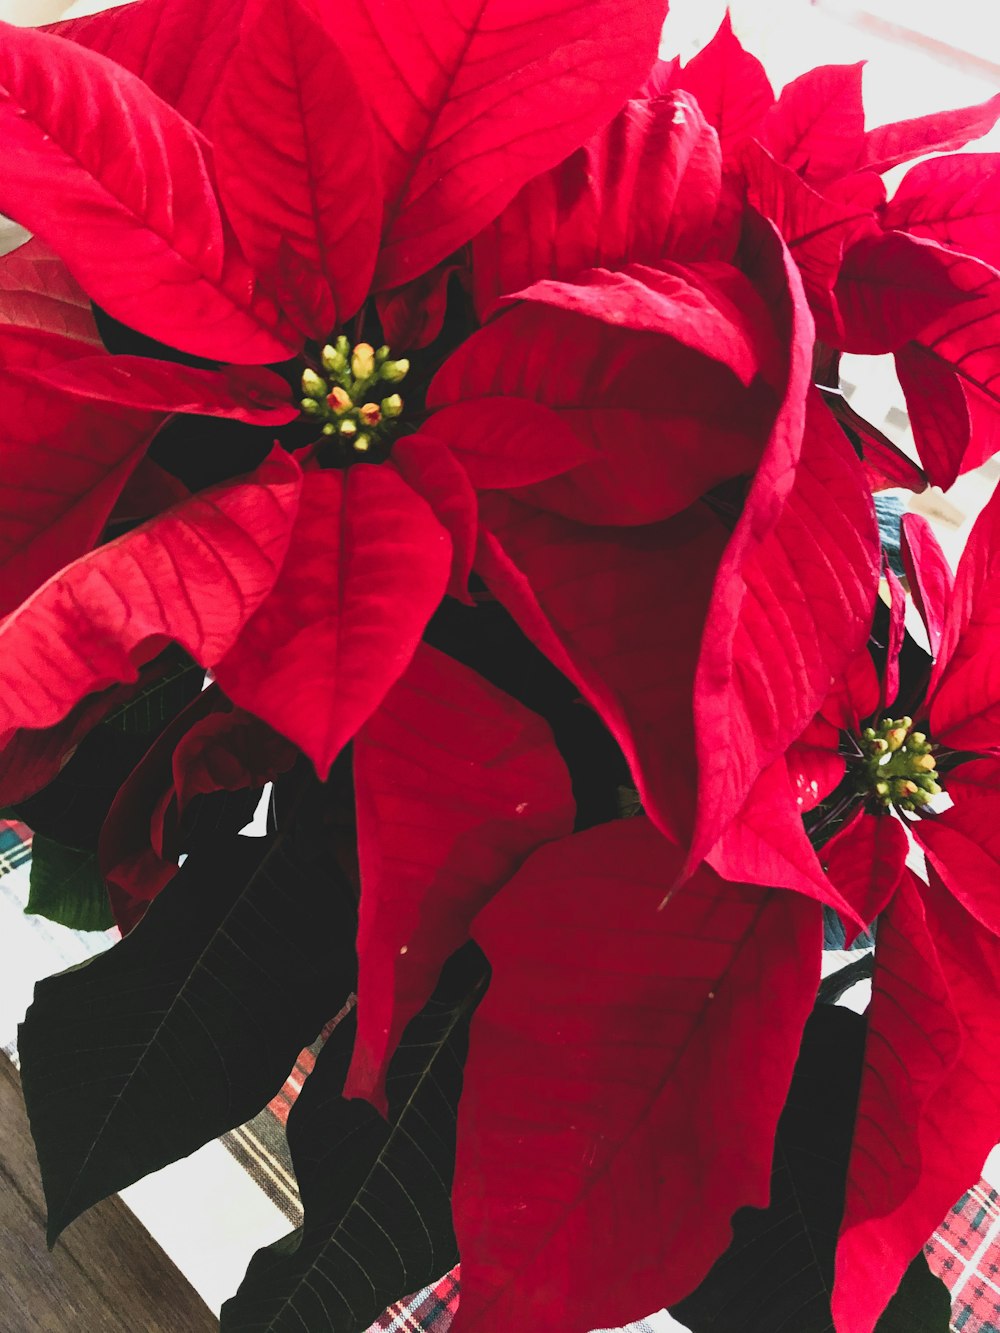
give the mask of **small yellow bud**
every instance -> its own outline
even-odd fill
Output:
[[[905,728],[901,726],[896,726],[887,733],[886,738],[887,749],[891,752],[899,751],[906,738],[907,732]]]
[[[335,414],[339,415],[351,408],[353,404],[352,400],[346,391],[339,386],[335,386],[328,395],[326,400],[329,407]]]
[[[301,382],[304,393],[311,398],[318,400],[325,398],[329,391],[329,385],[309,367],[302,374]]]
[[[352,437],[357,434],[357,423],[351,418],[344,418],[339,423],[338,429],[340,434],[347,437]]]
[[[890,793],[890,788],[889,783],[883,780],[876,783],[875,788],[876,793],[881,797],[887,797]]]
[[[388,359],[390,355],[390,346],[382,344],[375,352],[375,361],[377,365],[380,365]]]
[[[318,416],[323,415],[323,410],[321,404],[314,399],[306,397],[300,400],[300,407],[303,413],[308,416]]]
[[[347,360],[346,355],[332,345],[328,344],[321,349],[321,361],[325,370],[332,374],[341,374],[347,367]]]
[[[943,789],[936,780],[925,778],[921,783],[923,790],[931,796],[940,795]]]
[[[362,405],[358,412],[362,423],[368,426],[375,426],[381,419],[381,411],[379,405],[369,402]]]
[[[367,379],[374,373],[375,365],[375,353],[371,345],[366,343],[359,343],[354,347],[351,357],[351,367],[352,373],[356,379]]]
[[[909,716],[905,716],[901,719],[900,719],[897,725],[908,731],[913,725],[913,719]]]
[[[367,435],[361,434],[353,441],[353,447],[355,451],[363,453],[369,450],[371,442],[371,438]]]
[[[401,415],[403,408],[403,400],[399,394],[393,394],[388,396],[381,401],[381,409],[383,416],[390,419],[398,417]]]
[[[925,754],[914,757],[913,766],[916,769],[928,772],[934,771],[936,766],[936,761],[933,755],[929,754]]]
[[[925,734],[920,732],[913,732],[910,737],[910,746],[913,747],[918,748],[926,744],[927,738]]]
[[[399,360],[385,361],[380,370],[381,379],[389,383],[398,383],[404,379],[410,368],[409,360],[404,358]]]
[[[326,436],[330,436],[336,433],[337,428],[335,424],[331,422],[326,422],[322,428],[322,434]]]

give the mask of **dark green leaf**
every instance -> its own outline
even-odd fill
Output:
[[[279,834],[272,840],[232,836],[212,851],[191,856],[133,932],[108,952],[75,969],[40,982],[20,1033],[23,1087],[48,1207],[50,1241],[88,1206],[251,1118],[275,1095],[300,1052],[343,1004],[355,984],[355,903],[325,840],[306,848],[293,834]]]
[[[835,1333],[830,1306],[837,1235],[842,1215],[849,1156],[864,1053],[866,1020],[844,1008],[820,1004],[809,1020],[776,1142],[771,1199],[768,1209],[741,1209],[733,1219],[733,1241],[697,1290],[671,1311],[695,1333]],[[946,1288],[930,1274],[922,1255],[917,1256],[877,1327],[877,1333],[948,1333],[950,1311]]]
[[[156,661],[162,673],[125,702],[108,714],[103,724],[129,735],[140,735],[152,738],[160,732],[171,719],[198,696],[202,689],[205,677],[205,670],[178,648],[172,647]]]
[[[222,1308],[221,1329],[234,1333],[363,1333],[389,1304],[440,1277],[458,1260],[449,1203],[455,1151],[455,1124],[471,1015],[485,988],[487,965],[476,945],[468,945],[448,962],[433,998],[407,1028],[388,1073],[389,1123],[364,1101],[343,1099],[340,1095],[350,1059],[354,1033],[353,1015],[338,1026],[324,1047],[289,1118],[288,1135],[305,1214],[304,1228],[256,1254],[237,1295]]]
[[[98,866],[96,853],[69,848],[41,835],[35,835],[32,844],[29,896],[25,910],[28,914],[41,916],[74,930],[85,931],[103,931],[114,925],[106,884]]]

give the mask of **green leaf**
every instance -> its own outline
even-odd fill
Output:
[[[407,1028],[388,1073],[389,1123],[366,1102],[340,1096],[354,1043],[354,1015],[342,1022],[329,1038],[289,1117],[288,1136],[304,1209],[304,1227],[255,1255],[237,1295],[222,1307],[221,1330],[230,1333],[363,1333],[392,1302],[434,1281],[458,1261],[449,1203],[455,1152],[455,1125],[471,1016],[485,989],[488,969],[481,951],[470,943],[447,963],[433,998]]]
[[[127,734],[152,737],[160,732],[171,719],[198,696],[202,689],[205,677],[204,669],[179,648],[174,645],[158,658],[156,664],[163,673],[108,714],[102,724]]]
[[[24,1093],[47,1201],[49,1243],[84,1209],[252,1117],[276,1094],[300,1052],[345,1002],[355,983],[355,904],[327,840],[280,834],[271,840],[232,836],[214,848],[191,856],[132,933],[107,952],[82,966],[39,983],[19,1037]]]
[[[70,848],[41,835],[33,837],[28,901],[25,910],[26,914],[39,915],[75,931],[104,931],[114,925],[106,884],[99,868],[95,852]]]
[[[789,1095],[777,1133],[770,1205],[766,1210],[742,1209],[733,1218],[733,1241],[695,1292],[671,1310],[694,1333],[774,1333],[778,1328],[800,1333],[835,1333],[830,1307],[837,1236],[842,1215],[848,1165],[864,1052],[866,1020],[844,1008],[820,1003],[808,1022]],[[949,1333],[950,1304],[946,1287],[928,1270],[922,1254],[918,1254],[878,1324],[875,1333]]]

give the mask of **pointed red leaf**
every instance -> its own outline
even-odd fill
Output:
[[[932,114],[876,127],[866,132],[857,167],[882,172],[914,158],[927,154],[945,152],[962,147],[968,142],[988,133],[1000,117],[1000,92],[981,104]]]
[[[796,805],[800,815],[817,807],[836,787],[846,774],[846,760],[839,752],[840,739],[839,728],[819,714],[809,725],[799,738],[789,747],[786,757],[789,779]]]
[[[414,350],[427,346],[435,340],[441,332],[447,311],[449,285],[452,275],[458,274],[465,285],[469,276],[459,263],[441,263],[419,277],[401,286],[377,294],[375,301],[385,340],[392,347]]]
[[[639,90],[636,96],[643,99],[652,99],[666,96],[674,89],[676,76],[680,68],[680,60],[677,56],[667,59],[657,58],[645,82]]]
[[[212,0],[211,21],[207,22],[204,0],[136,0],[129,4],[48,25],[51,32],[105,55],[138,76],[159,96],[176,108],[190,122],[199,126],[207,125],[223,71],[237,41],[245,0]]]
[[[880,707],[888,709],[896,699],[899,689],[900,676],[899,655],[903,645],[905,633],[906,594],[902,584],[891,568],[883,550],[882,576],[886,583],[889,596],[889,630]]]
[[[938,657],[946,618],[954,588],[954,575],[929,522],[918,514],[906,513],[901,518],[901,553],[911,595],[926,629],[932,657]]]
[[[935,320],[967,305],[970,296],[954,283],[951,265],[941,248],[900,233],[891,232],[861,237],[846,249],[833,293],[842,330],[838,345],[842,350],[858,354],[878,355],[898,350],[905,343],[923,333]]]
[[[962,764],[944,776],[943,786],[953,803],[950,808],[917,824],[913,832],[943,882],[966,910],[994,935],[1000,936],[1000,763],[995,757]]]
[[[928,480],[921,468],[885,435],[854,410],[839,390],[823,389],[823,398],[835,417],[860,444],[862,451],[862,459],[869,487],[874,492],[894,488],[904,488],[918,494],[927,488]]]
[[[79,559],[42,588],[0,624],[0,648],[5,666],[5,688],[0,699],[0,742],[20,726],[46,727],[60,721],[83,696],[115,683],[136,680],[137,666],[152,657],[172,638],[204,666],[214,666],[230,648],[241,627],[271,589],[286,551],[301,488],[299,470],[289,456],[276,449],[259,469],[243,479],[196,495],[157,519]]]
[[[897,370],[904,388],[918,450],[933,483],[946,489],[960,472],[979,465],[995,448],[996,421],[1000,414],[1000,386],[997,369],[997,350],[1000,345],[1000,272],[975,259],[942,249],[941,255],[954,285],[970,299],[957,304],[923,331],[912,347],[904,348],[897,358]],[[967,401],[964,417],[956,390],[960,387]],[[981,447],[975,435],[983,430],[991,437]],[[948,388],[947,376],[956,376],[959,383]]]
[[[433,433],[425,428],[418,433],[393,442],[392,464],[412,489],[425,500],[449,535],[452,546],[452,563],[447,594],[471,605],[468,584],[476,549],[478,522],[476,495],[469,473],[448,447],[434,438]]]
[[[148,454],[139,461],[122,491],[109,518],[109,523],[120,522],[128,523],[141,522],[160,513],[188,497],[192,492],[178,478],[151,460]]]
[[[259,426],[279,427],[296,419],[299,411],[292,405],[287,383],[279,375],[262,367],[226,367],[217,371],[137,356],[83,356],[59,367],[58,392],[83,404],[120,405],[131,410],[165,413],[179,412],[228,418]],[[19,381],[33,380],[40,390],[53,393],[52,376],[22,372],[17,375]]]
[[[720,149],[698,106],[687,93],[653,101],[628,101],[616,119],[558,166],[528,182],[494,222],[473,243],[473,284],[477,313],[484,320],[502,295],[522,289],[541,279],[569,280],[590,267],[614,268],[631,262],[656,263],[666,258],[688,259],[699,256],[715,214],[721,183]]]
[[[297,757],[296,748],[257,718],[240,709],[227,706],[225,710],[211,714],[186,731],[173,750],[172,774],[176,797],[178,818],[182,817],[191,800],[197,795],[260,788],[291,768]]]
[[[752,470],[766,436],[771,395],[761,383],[745,389],[727,368],[671,339],[625,329],[534,302],[522,302],[468,339],[440,370],[428,393],[428,406],[462,403],[432,416],[433,435],[446,441],[460,459],[470,443],[503,464],[512,451],[536,470],[534,478],[510,476],[505,485],[524,485],[543,475],[567,474],[522,492],[525,502],[592,524],[652,523],[681,510],[720,481]],[[569,472],[566,466],[574,442],[581,465]],[[444,436],[443,422],[457,426]],[[651,398],[649,384],[660,390]]]
[[[907,834],[900,820],[888,814],[874,815],[860,809],[852,820],[841,828],[822,848],[821,857],[825,872],[850,905],[866,929],[885,909],[907,871],[905,865],[908,848]]]
[[[300,508],[288,554],[272,592],[245,625],[234,647],[215,668],[216,679],[231,699],[301,747],[325,780],[334,759],[405,670],[427,623],[445,591],[451,559],[449,537],[428,506],[391,467],[358,464],[345,471],[316,471],[305,474]]]
[[[757,137],[774,158],[805,179],[818,184],[851,171],[859,159],[864,139],[864,110],[862,98],[863,61],[853,65],[827,65],[808,70],[784,87],[776,103],[763,119]]]
[[[917,451],[929,482],[943,489],[948,489],[965,469],[972,438],[971,414],[961,380],[946,360],[939,359],[927,348],[916,342],[910,342],[895,353],[895,371],[902,390]]]
[[[997,681],[998,645],[1000,641],[1000,533],[1000,490],[995,492],[975,522],[958,567],[953,593],[947,605],[940,646],[932,671],[928,692],[933,739],[956,749],[978,751],[1000,749],[1000,688]]]
[[[785,394],[767,448],[718,571],[712,605],[704,632],[695,693],[695,713],[699,763],[698,815],[688,864],[695,866],[716,842],[744,802],[758,776],[806,728],[837,677],[867,637],[874,602],[880,549],[873,506],[858,459],[811,384],[812,329],[795,268],[771,228],[762,231],[758,264],[787,333],[790,357]]]
[[[0,617],[10,612],[58,570],[90,549],[101,533],[119,495],[162,419],[159,414],[112,405],[76,402],[53,391],[48,377],[10,373],[0,377],[0,406],[3,422],[0,438],[4,477],[0,509]]]
[[[792,890],[835,908],[847,919],[861,921],[852,905],[825,875],[818,856],[805,832],[801,817],[803,808],[792,785],[789,767],[785,758],[779,758],[761,773],[741,810],[706,857],[707,863],[722,877],[729,880]],[[677,891],[686,891],[685,883]]]
[[[674,85],[687,90],[695,96],[708,121],[717,131],[723,153],[728,159],[745,139],[756,133],[761,122],[775,103],[774,93],[761,62],[746,51],[734,36],[728,11],[713,39],[678,72]]]
[[[4,324],[59,334],[73,341],[98,348],[102,346],[89,300],[69,273],[64,263],[37,238],[33,238],[0,258],[0,320]]]
[[[146,334],[193,354],[240,363],[282,361],[296,345],[296,336],[257,287],[253,273],[228,230],[212,182],[207,145],[196,130],[136,78],[103,57],[56,37],[4,24],[0,46],[0,122],[6,150],[5,170],[0,178],[0,208],[57,248],[74,278],[112,315]]]
[[[880,231],[868,201],[838,201],[820,194],[788,167],[778,162],[756,141],[750,141],[741,150],[740,160],[745,180],[747,202],[775,224],[797,265],[821,338],[830,346],[839,346],[843,335],[833,295],[845,250],[859,238]]]
[[[378,287],[395,286],[420,274],[464,244],[501,211],[526,181],[561,161],[615,114],[655,59],[666,0],[574,0],[569,7],[560,0],[542,0],[528,9],[516,0],[429,0],[419,5],[410,0],[394,5],[390,18],[363,0],[347,0],[336,9],[337,40],[372,110],[386,201],[384,240],[376,278]]]
[[[882,220],[885,226],[901,228],[910,233],[939,240],[986,261],[995,267],[1000,267],[1000,153],[969,153],[934,158],[918,164],[909,171],[885,209]]]
[[[575,814],[569,776],[546,723],[472,671],[423,644],[411,664],[355,738],[354,759],[361,883],[358,940],[358,1031],[344,1095],[365,1097],[384,1110],[386,1068],[404,1027],[428,1000],[445,960],[468,938],[469,922],[539,844],[571,832]]]
[[[321,19],[314,7],[295,0],[249,0],[242,22],[240,40],[226,69],[212,126],[221,195],[244,250],[262,275],[288,274],[287,251],[294,255],[296,272],[305,276],[295,288],[305,332],[320,341],[358,309],[369,287],[378,247],[381,208],[372,125],[351,71],[333,36],[337,25]]]
[[[730,885],[703,869],[660,911],[664,885],[676,878],[682,855],[640,817],[604,825],[539,849],[477,918],[472,929],[494,968],[490,987],[473,1020],[459,1119],[454,1206],[464,1288],[454,1333],[509,1333],[514,1329],[579,1329],[620,1324],[663,1302],[673,1303],[696,1285],[729,1238],[733,1208],[767,1201],[774,1132],[818,979],[820,909],[799,896]]]
[[[879,918],[872,1002],[869,1011],[864,1070],[850,1161],[845,1210],[837,1253],[833,1311],[838,1333],[871,1333],[906,1269],[955,1198],[978,1178],[986,1153],[1000,1130],[1000,1116],[975,1114],[967,1127],[950,1095],[954,1086],[963,1085],[959,1104],[972,1102],[965,1089],[966,1032],[952,992],[952,958],[945,962],[944,941],[931,904],[938,895],[906,871],[891,905]],[[970,951],[961,963],[981,983],[981,954],[967,920],[959,923],[959,935],[951,934],[951,918],[963,915],[952,907],[947,917],[952,944],[968,940]],[[984,1119],[993,1123],[993,1136],[984,1147],[978,1131]],[[994,1036],[988,1048],[994,1061],[998,1047]],[[982,1105],[983,1092],[977,1081],[974,1092]],[[983,1064],[982,1057],[971,1056],[975,1068]]]
[[[766,305],[745,275],[729,264],[718,262],[682,265],[665,261],[655,267],[634,263],[612,271],[596,267],[579,273],[573,282],[543,279],[502,299],[505,305],[524,299],[590,317],[621,328],[664,335],[728,367],[747,386],[758,372],[768,379],[775,378],[778,350]]]
[[[618,741],[630,765],[643,804],[656,825],[675,838],[686,835],[691,816],[690,783],[677,777],[693,764],[691,707],[695,661],[714,573],[726,536],[725,528],[708,512],[696,507],[660,525],[616,530],[588,527],[519,505],[497,494],[481,497],[481,543],[475,568],[532,641],[579,687]]]

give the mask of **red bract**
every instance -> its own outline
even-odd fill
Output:
[[[953,593],[943,557],[924,521],[910,515],[904,530],[905,558],[937,657],[923,698],[896,697],[902,613],[901,598],[893,598],[885,680],[881,683],[866,650],[831,695],[798,758],[806,767],[824,745],[831,764],[823,770],[821,796],[828,792],[848,768],[845,802],[856,811],[821,852],[827,874],[859,918],[867,923],[879,916],[874,987],[866,1059],[839,1250],[833,1305],[838,1333],[870,1333],[908,1264],[952,1201],[972,1182],[1000,1133],[1000,1118],[991,1092],[961,1110],[961,1152],[949,1149],[958,1113],[947,1090],[957,1085],[995,1087],[995,1046],[974,1034],[997,1022],[991,969],[1000,953],[1000,836],[1000,686],[996,674],[1000,500],[994,498],[977,521],[961,564]],[[931,884],[922,884],[905,866],[909,834],[926,853]],[[896,721],[885,719],[891,707],[909,714]],[[937,809],[942,785],[951,805]],[[980,987],[972,1001],[971,967]]]
[[[723,102],[748,94],[726,182],[729,195],[740,195],[777,224],[800,270],[820,338],[830,346],[857,353],[895,353],[920,456],[930,481],[945,488],[995,450],[1000,404],[994,385],[994,332],[1000,304],[983,262],[957,261],[952,246],[989,264],[997,262],[996,211],[985,163],[964,156],[931,160],[914,168],[888,206],[878,173],[922,153],[958,147],[991,128],[1000,113],[1000,97],[972,107],[865,131],[860,66],[825,66],[798,77],[769,105],[747,56],[725,24],[717,38],[672,83],[704,92],[706,116],[718,126]],[[866,462],[898,474],[890,452],[884,452],[876,432],[864,432]]]
[[[472,931],[494,968],[490,988],[473,1022],[460,1111],[454,1199],[456,1232],[462,1257],[462,1295],[455,1333],[508,1333],[512,1329],[579,1329],[620,1324],[682,1296],[698,1282],[728,1240],[733,1209],[767,1202],[774,1132],[817,983],[820,913],[817,905],[791,895],[726,883],[704,868],[661,910],[663,889],[679,872],[682,857],[641,817],[601,826],[541,848],[474,921]]]

